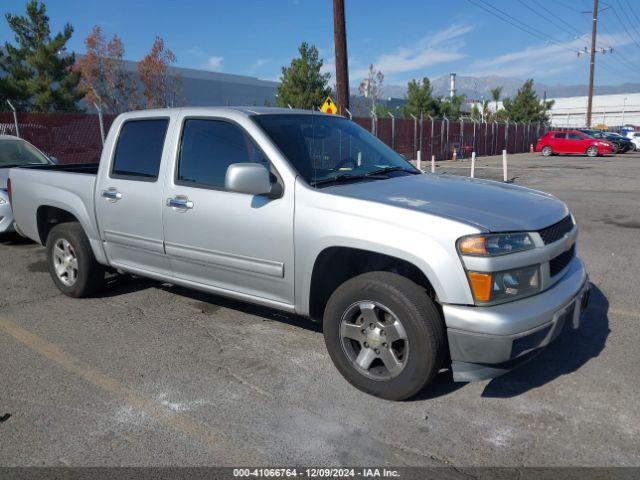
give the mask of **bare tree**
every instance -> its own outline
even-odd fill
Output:
[[[372,111],[375,115],[377,100],[381,97],[383,88],[384,74],[380,71],[375,69],[373,64],[371,64],[368,71],[367,76],[361,83],[359,87],[359,93],[366,98],[370,98],[372,103]]]

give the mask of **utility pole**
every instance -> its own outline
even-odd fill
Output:
[[[336,66],[336,87],[337,103],[339,110],[339,114],[344,115],[349,109],[349,98],[350,94],[349,89],[348,64],[345,21],[344,0],[333,0],[334,20],[335,68]]]
[[[598,9],[598,0],[594,0],[592,34],[591,40],[590,63],[590,70],[588,92],[588,102],[586,116],[586,126],[591,127],[593,98],[594,80],[595,61],[596,47],[597,23]]]

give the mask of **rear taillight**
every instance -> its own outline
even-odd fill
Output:
[[[10,177],[7,181],[7,192],[10,204],[12,201],[12,192],[11,181]]]

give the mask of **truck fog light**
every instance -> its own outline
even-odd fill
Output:
[[[540,269],[539,265],[529,266],[505,271],[488,273],[484,272],[467,272],[469,283],[476,303],[481,304],[490,304],[501,303],[532,295],[540,291],[541,286],[540,277]]]

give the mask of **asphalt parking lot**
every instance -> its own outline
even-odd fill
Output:
[[[0,420],[0,466],[202,465],[476,466],[640,466],[640,287],[640,153],[603,158],[510,155],[509,177],[517,184],[551,192],[569,204],[582,230],[579,250],[592,278],[592,300],[580,331],[562,336],[533,362],[496,380],[467,384],[454,384],[447,372],[441,373],[431,387],[410,402],[386,402],[355,390],[339,375],[326,354],[320,326],[290,315],[129,276],[116,278],[101,295],[79,301],[59,294],[48,276],[44,248],[12,237],[1,240],[0,249]],[[500,158],[479,159],[476,177],[502,178]],[[469,162],[441,162],[436,171],[468,175]]]

